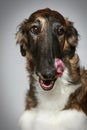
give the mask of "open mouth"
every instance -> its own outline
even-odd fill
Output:
[[[51,90],[53,87],[56,80],[57,79],[51,80],[43,80],[40,78],[39,77],[39,82],[41,87],[45,90]]]
[[[62,76],[65,68],[65,66],[62,60],[58,58],[56,58],[55,61],[55,65],[57,74],[55,76],[53,80],[45,80],[40,77],[39,78],[39,82],[41,87],[45,90],[51,90],[53,87],[55,83],[56,79]]]

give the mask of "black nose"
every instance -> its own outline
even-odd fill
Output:
[[[53,70],[46,70],[41,73],[42,77],[46,80],[53,80],[55,77],[57,73],[55,69]]]

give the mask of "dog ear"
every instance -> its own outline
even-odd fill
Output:
[[[75,52],[76,48],[76,47],[78,44],[78,32],[73,25],[73,22],[72,22],[67,19],[65,19],[66,21],[66,32],[65,41],[64,50],[68,53],[69,53],[70,56],[73,56]]]
[[[20,47],[20,51],[22,55],[22,56],[26,56],[26,51],[23,46],[22,44]]]
[[[24,22],[20,25],[19,29],[16,34],[17,44],[21,45],[20,46],[20,51],[22,55],[22,56],[26,56],[26,47],[28,40],[27,32],[26,31],[25,22]]]

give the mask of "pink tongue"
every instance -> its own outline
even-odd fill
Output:
[[[64,71],[65,67],[65,66],[63,62],[63,61],[58,58],[55,59],[55,64],[57,72],[57,74],[56,78],[61,77]]]

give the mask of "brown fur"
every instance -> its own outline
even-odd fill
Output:
[[[72,76],[74,82],[75,80],[75,84],[76,83],[80,82],[81,83],[81,87],[76,90],[75,92],[70,95],[67,105],[66,104],[65,109],[77,109],[79,111],[83,111],[86,115],[87,113],[87,70],[83,69],[85,68],[82,69],[80,68],[79,63],[79,58],[76,54],[71,60],[70,58],[70,73]]]

